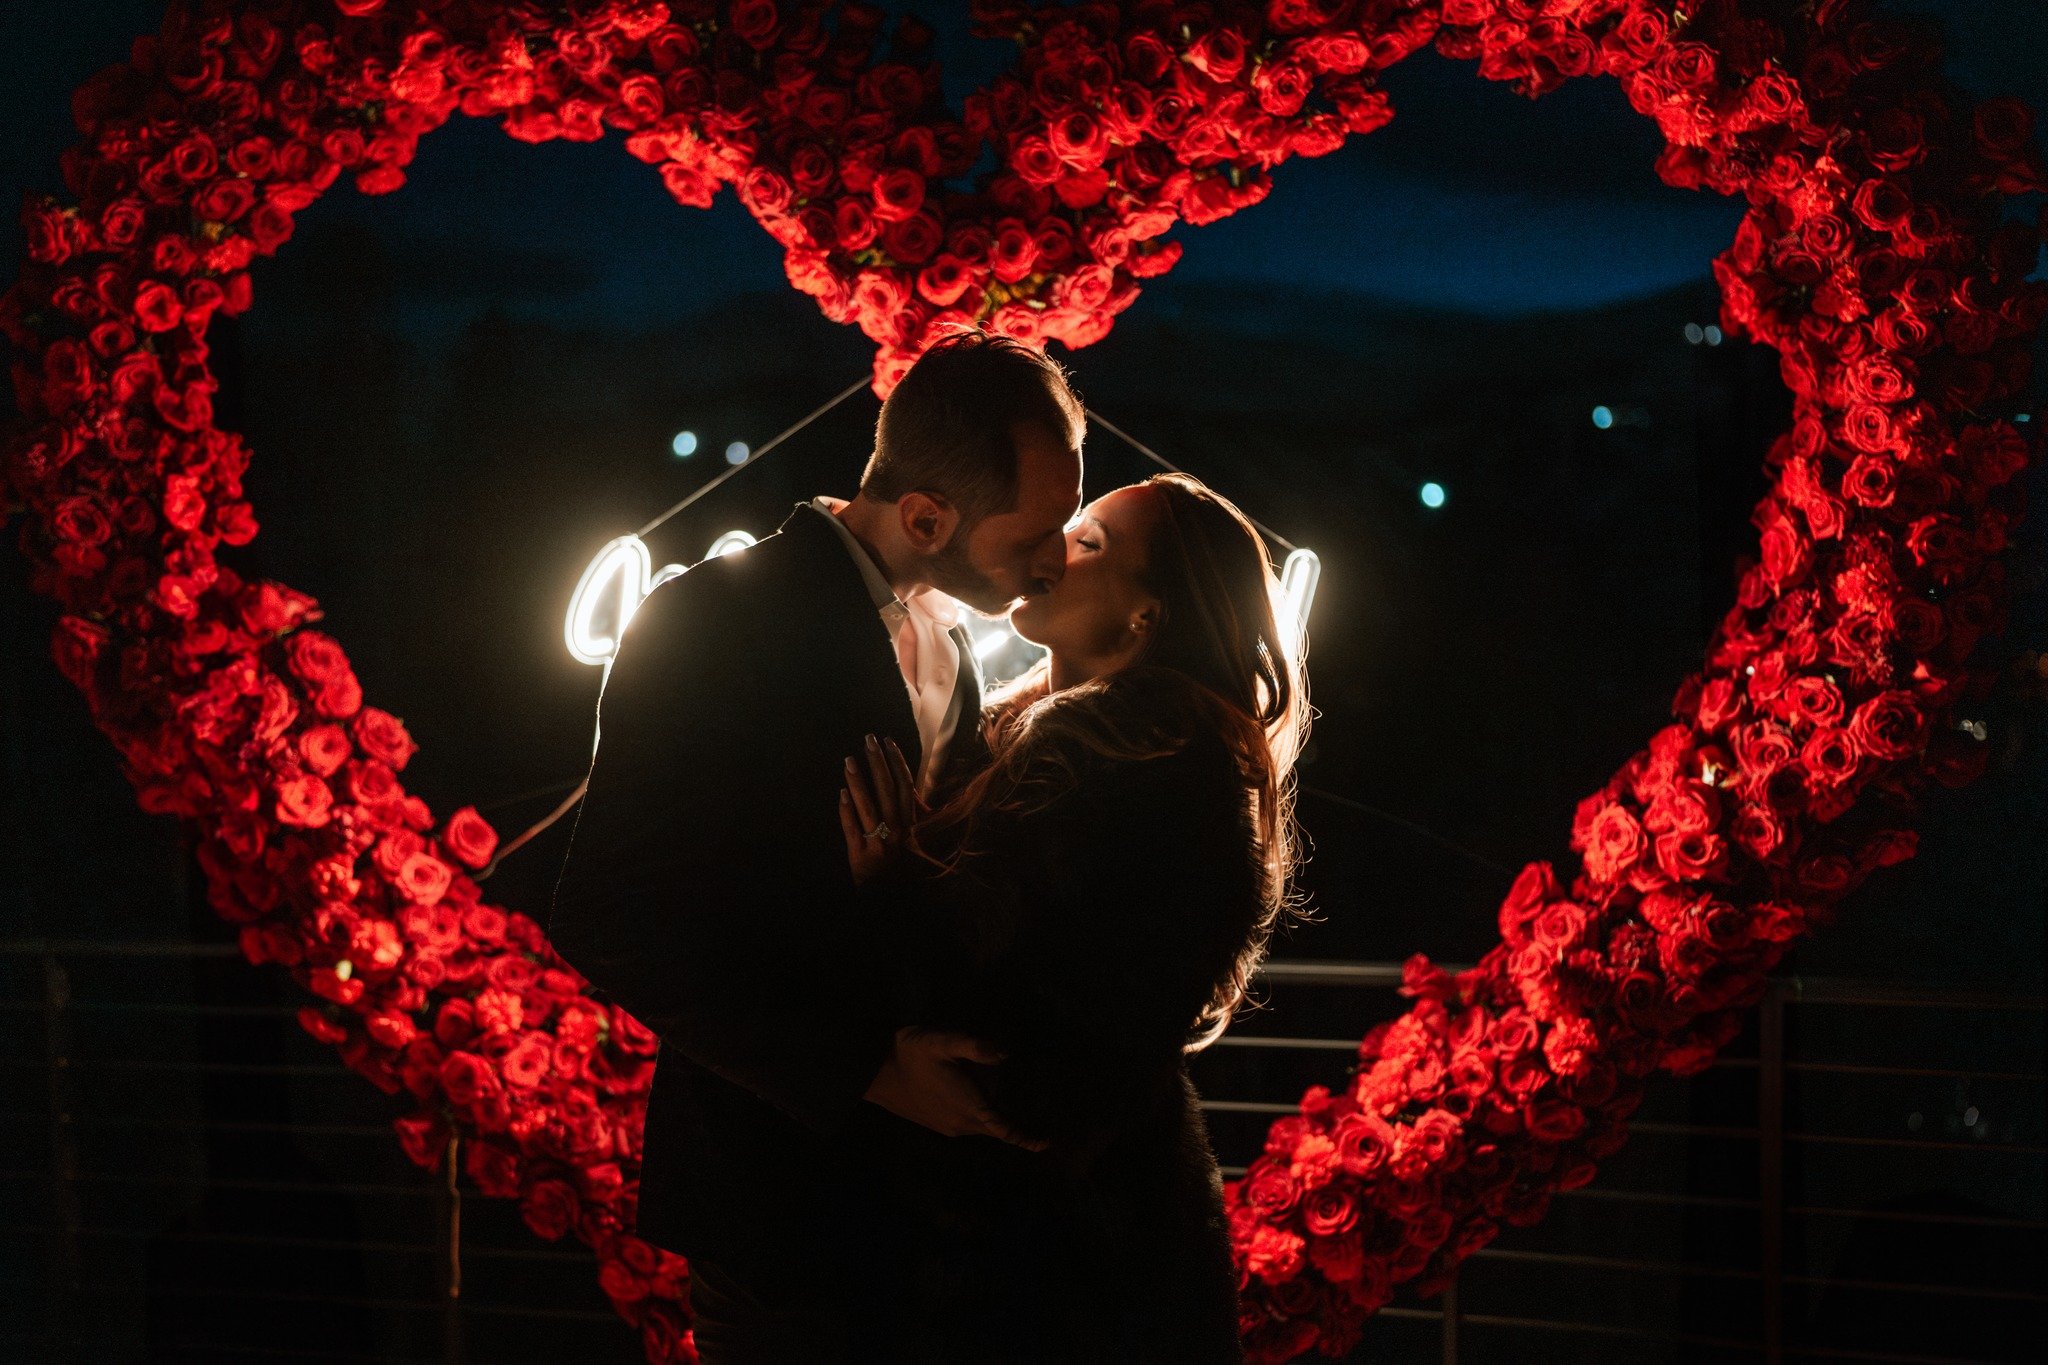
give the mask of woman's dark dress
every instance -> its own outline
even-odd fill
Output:
[[[900,1360],[1238,1362],[1237,1283],[1221,1201],[1221,1177],[1184,1060],[1189,1027],[1258,921],[1261,881],[1248,795],[1234,758],[1193,704],[1190,681],[1170,670],[1139,666],[1113,675],[1102,689],[1054,698],[1108,734],[1179,745],[1173,753],[1141,760],[1109,760],[1067,736],[1042,734],[1027,741],[1026,792],[1060,791],[1042,810],[980,816],[958,871],[939,877],[905,869],[862,888],[874,907],[918,917],[921,951],[902,964],[903,1017],[988,1038],[1008,1055],[998,1067],[978,1069],[994,1105],[1015,1125],[1052,1143],[1040,1153],[985,1137],[946,1138],[884,1113],[891,1202],[911,1216],[923,1254],[912,1281],[914,1337],[897,1345]]]

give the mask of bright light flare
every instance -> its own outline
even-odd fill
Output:
[[[1279,600],[1276,604],[1277,624],[1282,637],[1281,646],[1290,659],[1300,659],[1314,598],[1319,584],[1321,569],[1319,556],[1311,550],[1297,548],[1288,555],[1279,577]]]
[[[653,586],[652,556],[637,534],[615,537],[602,548],[586,567],[573,593],[565,622],[565,640],[571,656],[586,665],[609,664],[631,617]],[[596,614],[608,596],[616,603],[611,634],[599,633],[595,627]]]
[[[622,535],[607,543],[585,568],[571,599],[563,632],[569,652],[577,661],[590,665],[607,665],[613,659],[628,622],[655,587],[685,572],[689,566],[671,563],[654,569],[650,552],[637,535]],[[719,536],[708,549],[707,560],[738,552],[759,542],[748,531],[733,529]],[[610,634],[597,630],[598,613],[609,601],[613,606]]]

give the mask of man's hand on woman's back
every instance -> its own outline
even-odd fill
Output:
[[[963,1063],[972,1062],[992,1065],[1002,1060],[1002,1054],[984,1042],[968,1035],[917,1026],[898,1028],[895,1043],[863,1098],[905,1119],[947,1136],[988,1135],[1034,1151],[1044,1150],[1046,1142],[1018,1132],[998,1116]]]

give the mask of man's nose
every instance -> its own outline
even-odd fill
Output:
[[[1034,576],[1049,587],[1055,585],[1063,578],[1066,566],[1068,548],[1066,536],[1062,536],[1046,551],[1042,552],[1034,567],[1036,571]]]

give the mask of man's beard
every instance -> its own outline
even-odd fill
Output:
[[[967,531],[961,527],[943,548],[932,557],[929,570],[933,586],[984,616],[1001,616],[1007,612],[1016,595],[1004,595],[998,585],[970,562],[966,549]]]

